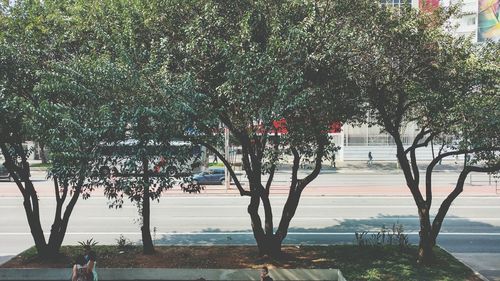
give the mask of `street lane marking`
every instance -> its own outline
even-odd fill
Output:
[[[253,232],[156,232],[156,235],[253,235]],[[66,235],[122,235],[141,235],[141,232],[67,232]],[[438,234],[441,236],[445,235],[450,236],[500,236],[500,231],[499,233],[493,232],[479,232],[475,233],[473,232],[469,233],[465,232],[457,232],[455,233],[442,233]],[[354,232],[289,232],[288,235],[349,235],[354,236]],[[27,232],[15,232],[11,233],[0,233],[0,236],[31,235],[31,233]],[[412,235],[418,235],[420,232],[408,232],[405,234]],[[378,232],[367,232],[370,234]]]
[[[382,217],[294,217],[293,220],[388,220],[396,222],[398,220],[419,220],[419,217],[390,217],[386,218]],[[194,216],[171,216],[165,219],[165,221],[172,220],[197,220],[201,218],[203,220],[231,220],[235,219],[248,218],[248,216],[222,216],[218,215],[210,216],[203,216],[203,217],[192,215]],[[472,222],[476,220],[489,221],[500,221],[500,218],[477,218],[445,218],[445,221],[449,221],[456,220],[460,221],[463,220],[469,220]],[[99,220],[132,219],[129,217],[121,217],[103,216],[101,217],[87,217],[87,219]],[[280,217],[276,217],[276,219],[280,219]],[[435,217],[431,217],[432,220]]]
[[[394,200],[399,199],[409,199],[413,200],[413,196],[393,196],[389,195],[385,196],[375,195],[377,196],[365,195],[359,195],[355,196],[349,195],[313,195],[303,194],[302,198],[307,200],[312,199],[318,200],[319,199],[336,199],[340,200],[345,199],[383,199],[385,200],[390,199]],[[245,200],[249,201],[249,198],[239,196],[239,194],[227,194],[220,196],[205,195],[202,193],[201,195],[185,196],[165,196],[160,199],[163,200],[167,200],[188,199],[192,200],[213,199],[230,199]],[[493,200],[500,200],[500,196],[495,196],[488,194],[482,196],[461,196],[457,199],[470,199]],[[22,196],[2,196],[0,191],[0,200],[5,199],[18,199],[22,200]],[[110,200],[101,195],[92,197],[87,200]],[[277,195],[271,194],[271,199],[287,199],[287,196],[283,195]],[[39,198],[44,199],[53,199],[55,196],[39,196]],[[445,199],[447,196],[433,196],[434,199]]]
[[[313,206],[309,205],[302,205],[297,208],[302,209],[326,209],[324,208],[333,209],[377,209],[381,208],[386,209],[415,209],[417,206],[403,205],[358,205],[338,205],[327,204],[323,205],[317,205]],[[159,209],[168,209],[172,210],[177,209],[204,208],[243,208],[247,205],[175,205],[177,206],[171,205],[166,206],[160,205],[152,205],[152,210]],[[468,205],[466,206],[452,206],[451,209],[500,209],[500,206],[487,206],[483,205],[479,206],[474,206]],[[10,206],[0,206],[0,209],[18,209],[22,208],[22,205],[14,205]],[[90,208],[94,209],[96,205],[79,205],[80,209],[85,208]],[[136,206],[125,205],[120,209],[137,209]],[[277,206],[273,209],[283,209],[283,206]],[[108,210],[107,206],[103,206],[103,210],[104,209]],[[46,207],[42,207],[43,210]]]

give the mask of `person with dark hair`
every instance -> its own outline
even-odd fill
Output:
[[[96,255],[94,251],[92,251],[90,245],[86,245],[82,248],[84,248],[84,255],[79,255],[77,258],[73,267],[72,276],[72,281],[98,281],[96,270],[95,272],[96,259]]]
[[[85,251],[84,257],[85,259],[88,272],[92,274],[93,279],[91,280],[97,281],[97,274],[95,269],[96,261],[96,255],[94,251],[92,251],[90,245],[85,245],[84,248],[84,253]]]
[[[78,255],[75,261],[75,263],[73,267],[72,277],[72,281],[91,281],[92,279],[92,275],[87,271],[85,259],[83,255]]]
[[[273,279],[268,275],[269,273],[268,268],[265,266],[263,266],[260,271],[260,280],[263,281],[273,281]]]

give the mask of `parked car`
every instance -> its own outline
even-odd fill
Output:
[[[224,185],[225,183],[225,173],[224,168],[211,168],[203,172],[197,174],[193,176],[192,181],[193,184],[220,184]]]
[[[5,167],[1,164],[0,165],[0,179],[4,180],[11,181],[11,177],[10,174]]]

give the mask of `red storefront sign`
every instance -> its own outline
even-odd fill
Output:
[[[435,9],[439,7],[439,0],[419,0],[419,6],[420,10],[427,12],[431,12],[435,10]]]

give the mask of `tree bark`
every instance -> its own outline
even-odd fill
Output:
[[[300,190],[293,187],[291,187],[287,200],[284,206],[280,223],[276,232],[276,240],[281,244],[287,235],[291,220],[294,216],[299,203],[301,192]]]
[[[69,187],[67,182],[63,182],[63,192],[62,197],[59,193],[58,187],[59,187],[57,178],[54,179],[54,183],[56,192],[56,212],[52,226],[47,247],[47,251],[49,256],[54,257],[58,255],[63,241],[66,233],[67,227],[69,223],[69,219],[81,193],[81,189],[84,179],[82,176],[79,180],[71,198],[64,212],[64,216],[62,213],[62,208],[66,198]]]
[[[252,195],[248,206],[247,211],[250,216],[251,220],[251,225],[254,237],[257,243],[260,255],[264,255],[267,254],[266,236],[262,227],[262,222],[260,217],[258,213],[260,202],[260,197],[257,195]]]
[[[54,176],[54,184],[56,199],[56,211],[50,233],[48,242],[46,241],[40,219],[39,203],[37,193],[31,180],[29,167],[25,154],[21,154],[21,165],[16,165],[9,153],[5,144],[0,144],[3,156],[5,156],[7,169],[12,176],[23,197],[23,204],[30,229],[39,256],[45,258],[52,258],[58,255],[65,236],[70,217],[78,199],[85,179],[85,175],[83,171],[85,171],[87,163],[82,163],[80,176],[71,199],[66,207],[63,215],[62,212],[63,205],[67,196],[68,188],[67,182],[64,183],[62,197],[59,190],[58,178]]]
[[[428,265],[432,264],[435,258],[433,250],[434,245],[432,235],[432,228],[430,223],[429,210],[427,207],[421,206],[423,207],[419,207],[419,212],[418,210],[420,223],[419,240],[419,245],[417,262],[421,264]]]
[[[419,244],[417,262],[424,265],[430,265],[434,259],[432,236],[432,228],[429,215],[430,206],[423,197],[419,189],[419,172],[416,161],[415,150],[409,150],[405,151],[402,141],[398,133],[393,133],[392,135],[397,146],[397,156],[400,166],[403,171],[407,185],[412,195],[418,210],[420,226],[419,237]],[[408,160],[406,152],[410,152],[411,156],[411,164]],[[428,181],[431,178],[427,178]]]
[[[148,159],[143,157],[143,161],[144,183],[144,191],[142,203],[142,223],[141,230],[143,246],[143,253],[147,255],[153,254],[155,252],[150,230],[150,203],[149,188],[148,165]]]
[[[29,177],[29,166],[22,162],[20,166],[16,165],[8,149],[7,144],[3,143],[0,143],[0,148],[5,159],[4,165],[9,172],[17,186],[23,197],[23,205],[30,230],[36,248],[39,255],[43,256],[47,256],[47,246],[42,227],[40,222],[39,213],[38,197],[36,192]],[[24,163],[25,161],[26,157],[22,157]],[[22,146],[20,143],[15,145]],[[20,150],[22,154],[22,150]]]

